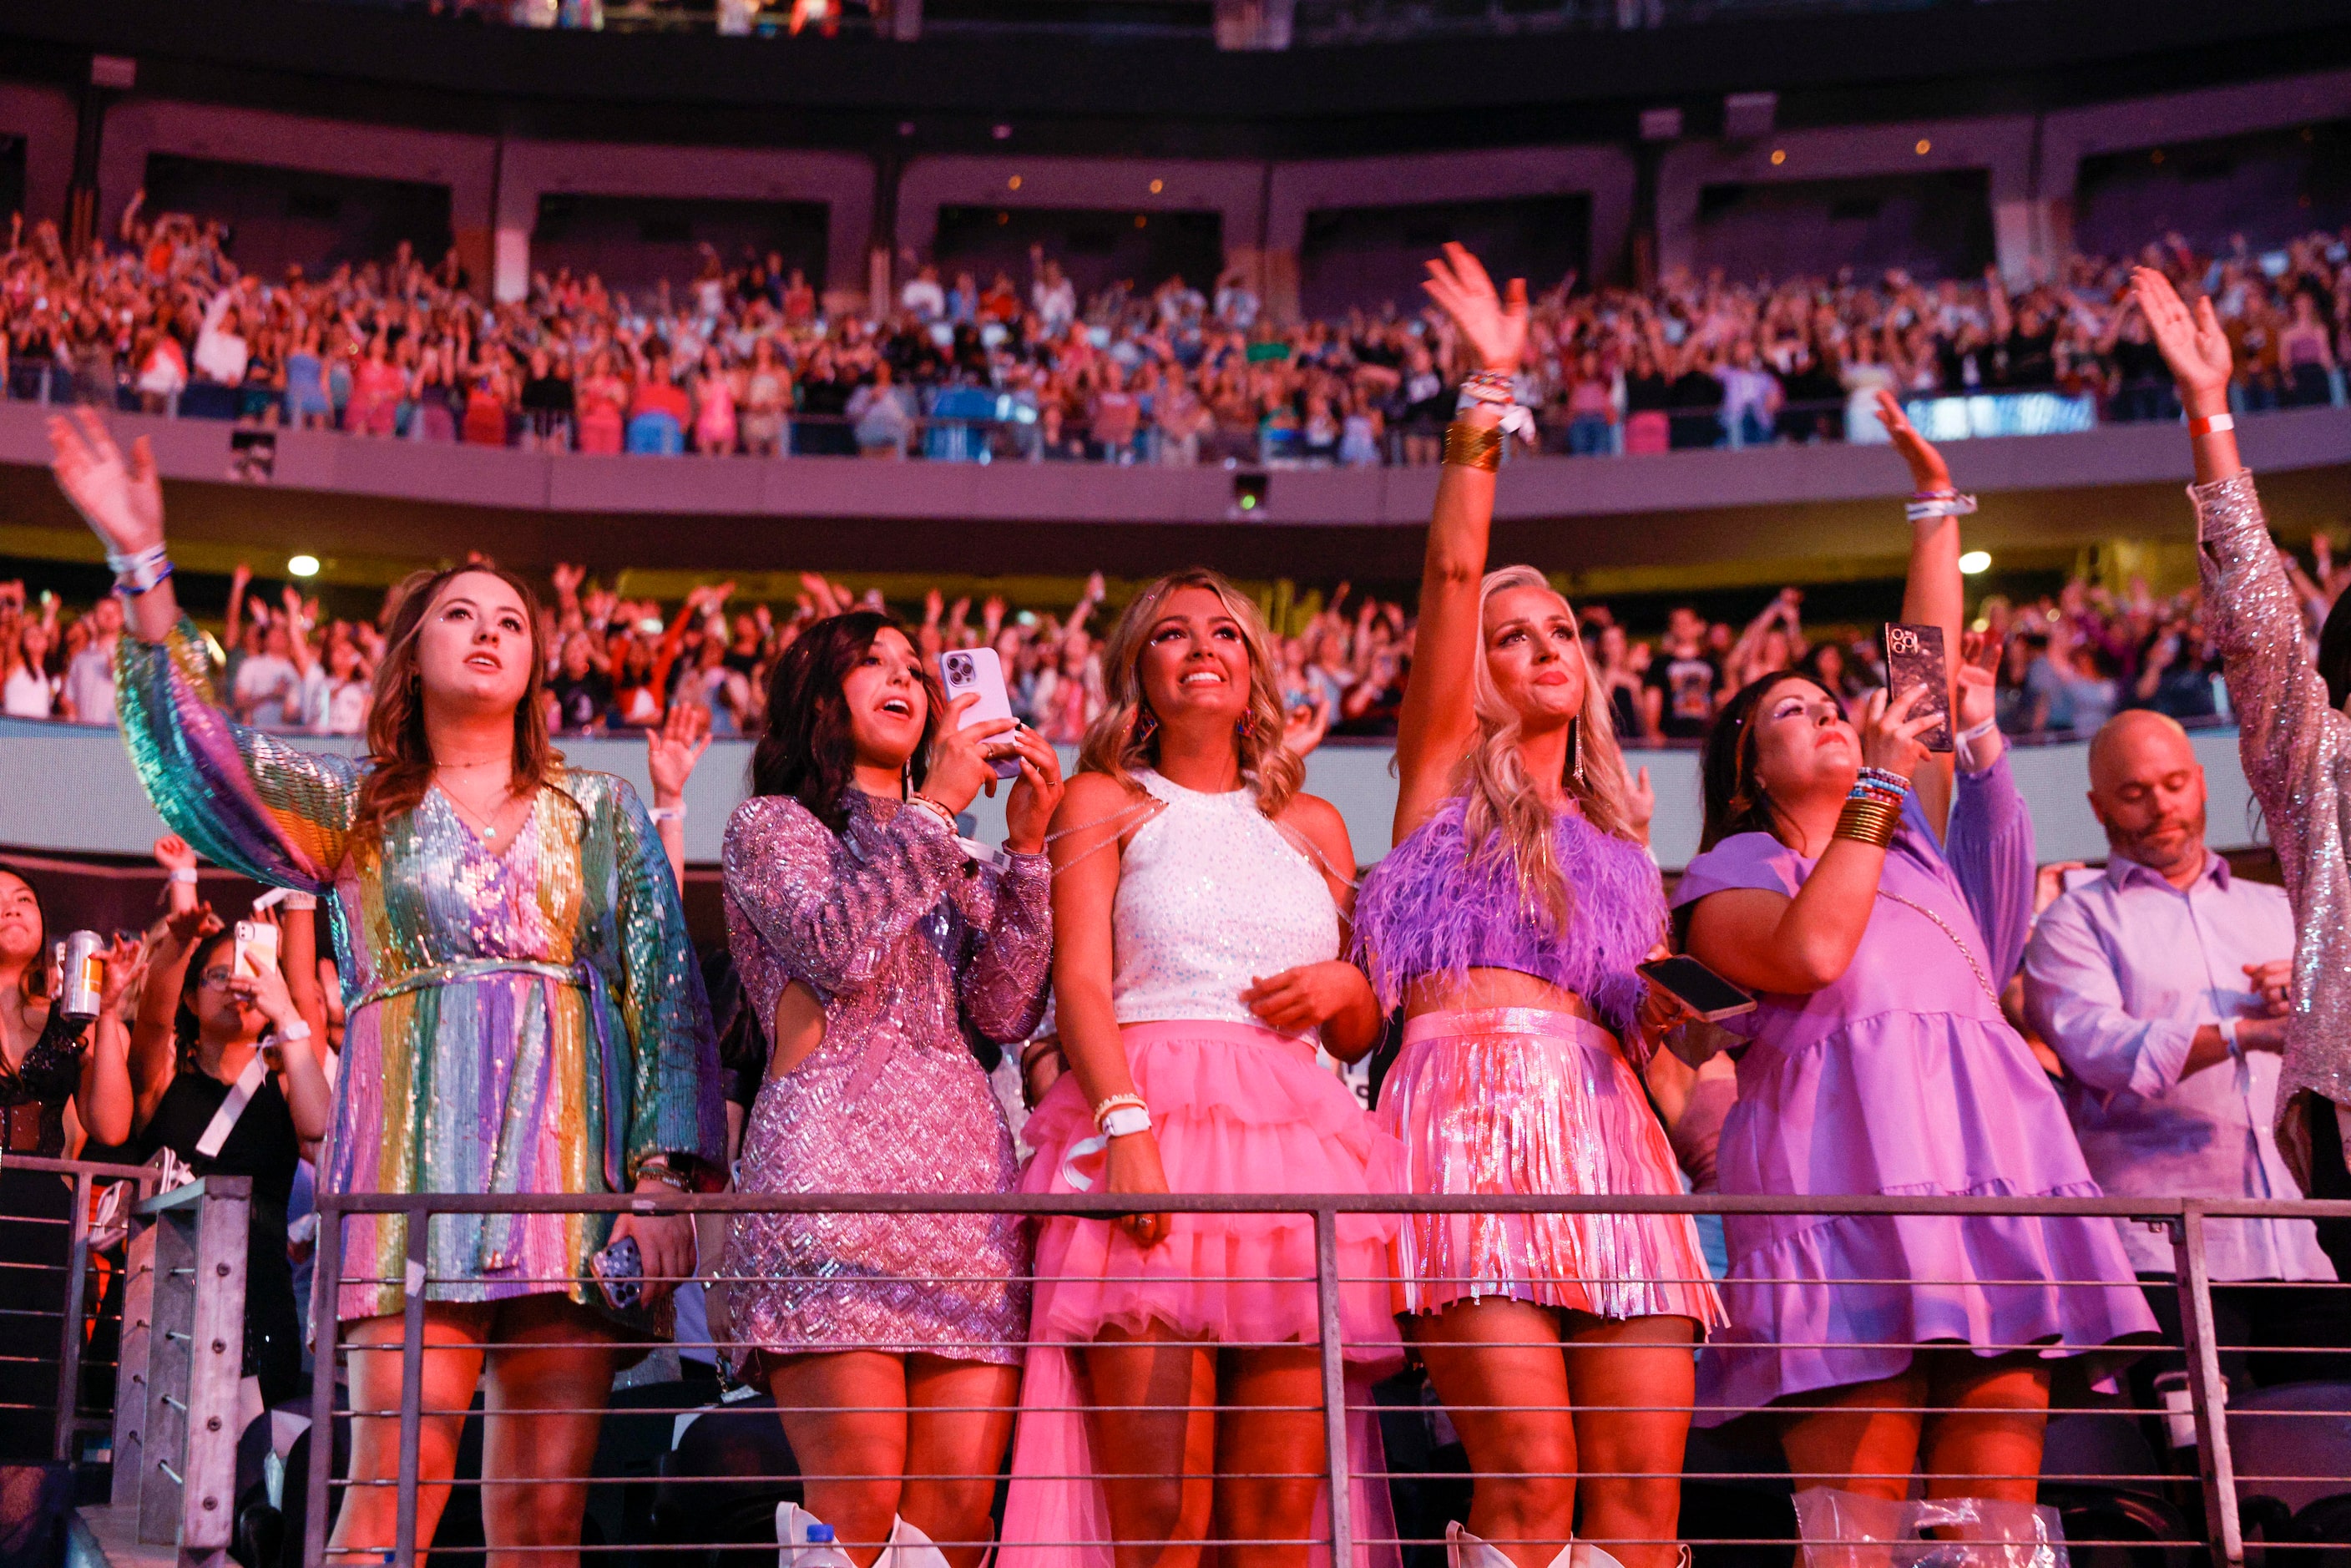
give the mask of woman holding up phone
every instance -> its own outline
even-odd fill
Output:
[[[795,640],[771,676],[765,729],[753,758],[752,795],[731,819],[722,850],[730,945],[747,995],[773,1041],[769,1072],[750,1112],[737,1185],[742,1192],[1007,1193],[1018,1176],[1010,1131],[972,1048],[1024,1040],[1041,1015],[1052,937],[1045,831],[1063,789],[1057,756],[1040,736],[1008,718],[963,724],[976,695],[948,703],[904,630],[882,612],[853,611],[814,622]],[[988,1551],[993,1481],[1011,1434],[1028,1317],[1028,1245],[1015,1215],[739,1215],[726,1249],[731,1322],[773,1395],[805,1483],[805,1504],[781,1521],[786,1558],[822,1525],[861,1565],[888,1550],[901,1568],[915,1568],[935,1541],[956,1568],[975,1568]],[[956,837],[956,818],[984,788],[994,794],[998,760],[1018,761],[1000,862]]]
[[[474,565],[414,574],[400,587],[373,687],[365,759],[307,751],[234,723],[218,705],[204,637],[175,604],[156,467],[143,437],[126,458],[93,410],[49,422],[56,478],[106,545],[131,619],[115,656],[122,733],[150,797],[170,826],[207,858],[266,883],[330,899],[348,1010],[326,1191],[657,1196],[716,1178],[725,1149],[716,1046],[677,893],[643,804],[622,779],[566,767],[549,743],[535,596],[511,573]],[[493,1552],[525,1551],[557,1568],[576,1554],[599,1427],[624,1339],[664,1331],[657,1318],[607,1312],[590,1261],[610,1240],[637,1246],[653,1304],[693,1269],[690,1223],[682,1215],[436,1215],[427,1249],[418,1538],[429,1540],[445,1504],[466,1409],[485,1379],[483,1523]],[[373,1554],[395,1544],[407,1225],[401,1216],[352,1216],[345,1221],[336,1307],[350,1351],[354,1482],[335,1524],[332,1552]]]
[[[1405,1145],[1410,1189],[1437,1194],[1678,1194],[1673,1152],[1635,1071],[1655,1044],[1637,966],[1664,940],[1667,905],[1613,728],[1610,691],[1586,662],[1573,610],[1533,568],[1485,571],[1499,455],[1528,319],[1522,282],[1504,299],[1467,249],[1449,245],[1426,284],[1478,361],[1462,412],[1450,427],[1422,582],[1420,634],[1399,725],[1396,848],[1364,879],[1357,938],[1384,1008],[1405,1009],[1405,1045],[1384,1086],[1378,1119]],[[1687,1215],[1533,1214],[1410,1216],[1397,1259],[1408,1332],[1467,1448],[1477,1482],[1468,1528],[1447,1532],[1453,1568],[1565,1568],[1581,1490],[1579,1563],[1659,1565],[1675,1561],[1694,1338],[1720,1317],[1694,1224]]]
[[[282,923],[254,919],[285,939],[283,951],[245,947],[205,904],[170,916],[153,955],[131,1044],[135,1134],[141,1158],[166,1148],[199,1176],[219,1174],[251,1177],[254,1207],[248,1239],[244,1374],[257,1379],[265,1406],[283,1405],[301,1396],[302,1327],[297,1316],[294,1277],[285,1241],[287,1208],[303,1145],[326,1136],[332,1097],[323,1071],[325,1013],[319,993],[312,911],[298,907]]]
[[[1720,1026],[1747,1040],[1717,1159],[1723,1194],[2096,1196],[2062,1103],[1998,1001],[2027,938],[2034,882],[2032,826],[1992,721],[1997,643],[1954,637],[1962,610],[1958,517],[1974,507],[1953,489],[1940,457],[1881,392],[1878,414],[1912,470],[1912,549],[1903,621],[1938,625],[1963,653],[1956,682],[1957,782],[1948,798],[1920,737],[1938,722],[1921,686],[1873,695],[1857,727],[1836,695],[1793,670],[1763,676],[1734,695],[1713,723],[1702,760],[1705,836],[1675,898],[1689,953],[1760,997],[1758,1009]],[[1923,1462],[1929,1496],[2033,1500],[2054,1357],[2082,1356],[2154,1326],[2113,1223],[2107,1219],[1734,1214],[1727,1217],[1730,1323],[1700,1357],[1701,1401],[1714,1415],[1772,1407],[1795,1482],[1900,1500]],[[1945,835],[1935,798],[1951,799]]]

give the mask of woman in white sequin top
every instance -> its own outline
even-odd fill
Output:
[[[1342,957],[1354,858],[1343,821],[1327,802],[1297,792],[1304,768],[1281,744],[1282,710],[1266,630],[1254,607],[1215,574],[1191,571],[1157,581],[1130,604],[1104,651],[1111,708],[1091,729],[1053,835],[1056,1011],[1071,1070],[1045,1095],[1023,1132],[1035,1152],[1021,1184],[1029,1193],[1343,1193],[1395,1190],[1396,1152],[1314,1050],[1353,1060],[1375,1042],[1381,1019],[1366,978]],[[1319,1531],[1324,1459],[1312,1221],[1308,1215],[1155,1213],[1113,1221],[1053,1218],[1039,1227],[1031,1339],[1001,1548],[1007,1568],[1111,1568],[1113,1546],[1145,1550],[1164,1568],[1190,1568],[1207,1540],[1239,1542],[1217,1551],[1224,1568],[1302,1565]],[[1366,1215],[1340,1220],[1341,1315],[1350,1373],[1364,1383],[1401,1362],[1385,1277],[1392,1222]],[[1356,1539],[1392,1540],[1375,1427],[1361,1415],[1349,1417]],[[1393,1545],[1358,1552],[1356,1568],[1395,1560]]]

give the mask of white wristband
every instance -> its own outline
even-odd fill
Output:
[[[2239,1018],[2233,1015],[2221,1017],[2218,1021],[2217,1027],[2224,1046],[2232,1056],[2241,1056],[2242,1052],[2238,1040]]]
[[[194,867],[172,869],[167,878],[171,883],[195,884],[199,882],[198,872]]]
[[[683,802],[674,807],[652,807],[648,813],[651,821],[657,824],[666,821],[674,821],[683,823],[686,816],[686,806]]]
[[[1132,1105],[1114,1108],[1102,1118],[1099,1131],[1107,1138],[1114,1138],[1149,1131],[1153,1125],[1147,1110]]]
[[[281,1045],[299,1042],[312,1038],[312,1030],[307,1020],[298,1018],[280,1028],[277,1034],[277,1040]]]

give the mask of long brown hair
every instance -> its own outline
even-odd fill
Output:
[[[1147,637],[1168,600],[1178,591],[1199,587],[1215,594],[1238,626],[1250,660],[1248,716],[1237,738],[1241,773],[1264,816],[1278,818],[1300,789],[1304,779],[1304,763],[1284,745],[1284,709],[1270,632],[1257,605],[1217,571],[1193,568],[1165,576],[1146,587],[1125,608],[1102,650],[1107,706],[1090,727],[1081,746],[1080,769],[1107,774],[1134,789],[1136,770],[1157,766],[1159,728],[1140,685],[1139,663]]]
[[[513,765],[509,786],[518,796],[538,789],[562,761],[551,745],[546,714],[546,664],[536,594],[526,581],[506,570],[483,563],[447,568],[415,571],[395,587],[386,649],[375,673],[366,734],[371,768],[360,789],[352,831],[359,838],[379,838],[389,821],[414,810],[424,797],[436,765],[426,738],[418,659],[418,639],[424,618],[441,591],[455,579],[471,573],[489,574],[507,585],[519,598],[529,633],[528,680],[513,715]]]
[[[1467,797],[1462,833],[1472,857],[1499,851],[1506,855],[1528,908],[1546,911],[1557,931],[1565,932],[1573,915],[1573,894],[1558,865],[1552,814],[1527,773],[1520,747],[1520,723],[1493,681],[1483,628],[1485,607],[1499,593],[1525,587],[1557,592],[1539,570],[1520,564],[1489,572],[1479,584],[1479,622],[1471,684],[1478,737],[1456,769],[1455,787]],[[1580,638],[1576,646],[1584,683],[1568,771],[1560,783],[1593,827],[1617,837],[1633,839],[1626,771],[1614,727],[1608,689],[1583,654]]]

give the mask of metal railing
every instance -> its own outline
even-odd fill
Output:
[[[55,1337],[50,1343],[57,1375],[50,1417],[52,1458],[70,1462],[81,1458],[78,1441],[85,1433],[109,1430],[115,1425],[112,1413],[85,1409],[85,1376],[93,1371],[112,1371],[118,1377],[118,1396],[126,1374],[120,1354],[101,1369],[89,1353],[93,1334],[128,1316],[121,1306],[92,1306],[90,1285],[98,1252],[110,1248],[93,1248],[92,1220],[96,1189],[100,1184],[124,1183],[143,1197],[154,1186],[158,1173],[152,1167],[9,1154],[0,1155],[0,1172],[53,1176],[68,1189],[70,1207],[63,1219],[20,1212],[0,1215],[0,1229],[14,1231],[26,1245],[7,1245],[8,1260],[0,1267],[40,1281],[17,1293],[28,1300],[50,1296],[47,1285],[55,1283]],[[0,1357],[21,1365],[39,1364],[44,1358],[32,1353],[41,1343],[41,1324],[53,1315],[42,1310],[0,1314],[0,1318],[33,1320],[6,1322],[8,1347]],[[55,1239],[47,1234],[60,1226],[66,1234],[61,1265],[42,1260]],[[34,1420],[43,1413],[28,1405],[11,1407],[11,1416]],[[121,1213],[126,1227],[138,1226],[134,1206],[124,1204]]]
[[[2234,1566],[2247,1558],[2238,1496],[2242,1484],[2302,1479],[2351,1495],[2351,1475],[2243,1476],[2232,1459],[2223,1357],[2244,1348],[2219,1343],[2207,1258],[2207,1227],[2216,1219],[2277,1218],[2351,1220],[2351,1203],[2124,1198],[1640,1197],[1562,1197],[1377,1196],[1222,1195],[1155,1197],[1151,1209],[1183,1214],[1283,1214],[1311,1218],[1315,1243],[1313,1274],[1292,1282],[1314,1293],[1320,1409],[1327,1469],[1316,1473],[1328,1496],[1318,1535],[1334,1563],[1352,1562],[1357,1545],[1412,1549],[1438,1545],[1427,1534],[1369,1536],[1349,1502],[1355,1479],[1384,1480],[1392,1490],[1477,1479],[1428,1466],[1356,1477],[1346,1437],[1348,1418],[1378,1410],[1350,1391],[1340,1305],[1343,1288],[1358,1281],[1340,1275],[1340,1229],[1349,1217],[1426,1214],[1607,1214],[1822,1217],[2085,1218],[2150,1226],[2168,1234],[2175,1260],[2180,1338],[2196,1458],[2193,1472],[2041,1474],[2050,1483],[2130,1482],[2143,1490],[2193,1487],[2179,1515],[2201,1521],[2174,1538],[2074,1542],[2076,1547],[2209,1552],[2215,1562]],[[408,1282],[401,1342],[396,1536],[389,1544],[395,1568],[412,1568],[427,1542],[419,1540],[420,1451],[424,1418],[463,1413],[425,1407],[423,1354],[432,1218],[503,1213],[736,1215],[752,1214],[1070,1216],[1105,1218],[1136,1211],[1133,1198],[1100,1195],[973,1197],[727,1193],[703,1196],[520,1197],[321,1195],[315,1313],[319,1376],[314,1387],[311,1430],[325,1433],[335,1417],[338,1284]],[[369,1282],[343,1277],[340,1217],[402,1216],[406,1239],[399,1280]],[[305,1519],[304,1562],[326,1562],[335,1489],[359,1485],[331,1474],[331,1443],[313,1444]],[[1681,1541],[1707,1551],[1791,1547],[1792,1538],[1700,1531]],[[1815,1477],[1722,1468],[1687,1471],[1708,1484],[1799,1485]],[[797,1484],[793,1474],[671,1479],[666,1484]],[[2161,1416],[2109,1404],[2052,1406],[2052,1415]],[[744,1550],[744,1541],[661,1544],[670,1550]],[[706,1403],[638,1409],[637,1415],[686,1416],[708,1408]],[[2057,1289],[2111,1289],[2124,1281],[2056,1281]],[[590,1544],[590,1552],[646,1549],[643,1542]],[[724,1358],[740,1346],[721,1335],[705,1346]],[[694,1280],[709,1284],[716,1260],[705,1256]],[[392,1417],[388,1407],[350,1411],[354,1419]],[[2351,1421],[2348,1410],[2305,1413],[2307,1418]],[[1632,1472],[1584,1471],[1584,1481],[1627,1478]],[[730,1290],[775,1281],[718,1280]],[[1751,1412],[1699,1408],[1699,1418]],[[2048,1345],[1977,1346],[2022,1352]]]

